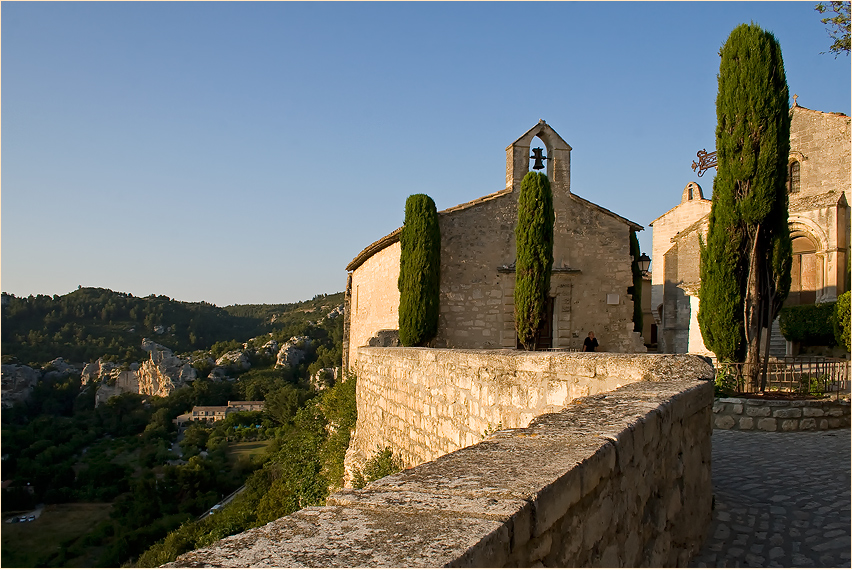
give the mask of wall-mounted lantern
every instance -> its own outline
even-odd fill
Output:
[[[638,265],[640,269],[643,273],[647,273],[650,267],[651,263],[651,259],[644,253],[638,258]]]

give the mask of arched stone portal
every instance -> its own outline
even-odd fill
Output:
[[[793,239],[793,255],[791,271],[791,288],[787,303],[791,305],[812,304],[816,302],[816,296],[822,280],[820,261],[816,251],[816,247],[808,237],[802,236]]]

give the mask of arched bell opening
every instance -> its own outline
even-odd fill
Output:
[[[538,136],[535,136],[530,143],[530,158],[528,171],[535,171],[543,173],[547,175],[550,180],[551,177],[549,164],[552,160],[547,144]]]

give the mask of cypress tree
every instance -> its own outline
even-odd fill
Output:
[[[537,172],[529,172],[522,180],[518,206],[518,219],[516,229],[516,280],[514,293],[515,313],[515,324],[519,340],[525,349],[530,350],[535,348],[539,328],[543,319],[547,296],[550,286],[550,279],[553,260],[553,230],[555,218],[550,184],[545,174]]]
[[[632,292],[633,306],[633,315],[634,331],[641,333],[643,329],[642,290],[643,281],[642,278],[642,272],[639,266],[639,258],[641,254],[640,246],[635,231],[630,230],[630,254],[632,258],[631,268],[633,280]]]
[[[789,150],[790,120],[789,97],[780,46],[774,36],[755,25],[743,24],[734,29],[720,52],[721,60],[718,78],[716,143],[718,163],[706,244],[701,245],[701,278],[699,322],[706,346],[715,352],[720,361],[745,361],[748,376],[757,379],[761,333],[761,328],[769,327],[787,296],[790,286],[791,243],[787,221],[786,169]],[[766,353],[770,338],[766,335]]]
[[[434,201],[426,194],[413,194],[406,199],[404,224],[400,237],[401,250],[398,286],[400,293],[399,318],[399,331],[400,341],[403,346],[422,346],[436,336],[438,325],[440,278],[440,258],[441,238],[437,211]]]

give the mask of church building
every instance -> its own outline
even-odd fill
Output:
[[[440,348],[494,349],[518,347],[514,324],[515,230],[521,181],[530,170],[531,148],[542,146],[547,175],[552,189],[555,214],[553,264],[546,319],[537,348],[579,350],[589,331],[594,331],[602,351],[621,352],[646,351],[640,334],[633,332],[633,305],[628,290],[632,285],[629,233],[643,227],[572,193],[570,182],[572,148],[543,120],[507,147],[506,189],[439,212],[441,242],[439,331],[430,346]],[[393,345],[394,331],[398,330],[400,237],[401,228],[368,246],[347,265],[343,367],[355,369],[358,346]]]
[[[850,140],[850,117],[843,114],[815,111],[798,105],[795,97],[791,112],[790,152],[788,159],[788,221],[793,245],[792,284],[785,306],[833,301],[849,288],[850,202],[852,198]],[[700,263],[699,237],[706,237],[711,203],[696,182],[691,182],[684,188],[680,204],[651,222],[653,229],[652,270],[652,310],[658,329],[659,351],[667,353],[692,353],[711,354],[704,345],[697,319]],[[781,336],[777,322],[773,325],[771,355],[784,356],[790,350]]]

